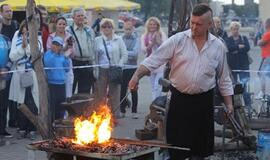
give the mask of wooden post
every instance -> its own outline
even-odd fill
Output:
[[[38,38],[39,20],[39,15],[36,11],[35,9],[36,5],[34,0],[27,0],[26,10],[26,14],[29,32],[29,37],[31,53],[33,64],[37,75],[39,94],[40,118],[43,122],[47,122],[44,124],[46,129],[48,128],[48,88],[46,80],[44,74],[42,58],[42,53],[39,49]],[[47,130],[42,137],[43,139],[47,139],[49,136],[49,131]]]

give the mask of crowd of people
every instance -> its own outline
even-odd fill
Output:
[[[52,124],[55,119],[63,119],[66,113],[64,108],[60,103],[69,102],[74,94],[94,94],[96,104],[109,104],[115,118],[124,118],[126,115],[126,108],[131,104],[132,117],[137,120],[138,91],[134,90],[129,91],[128,87],[128,83],[137,67],[138,56],[142,53],[147,57],[153,54],[157,49],[167,38],[166,34],[161,30],[161,25],[159,19],[155,17],[150,17],[145,25],[145,32],[142,36],[138,35],[132,22],[127,20],[124,24],[124,33],[119,35],[115,33],[116,28],[114,20],[107,18],[100,14],[98,18],[93,24],[85,23],[86,15],[84,8],[73,8],[71,12],[73,20],[72,24],[68,26],[67,21],[64,17],[53,15],[49,21],[49,14],[44,6],[37,6],[39,17],[38,48],[41,53],[49,92],[49,123]],[[29,34],[27,21],[23,20],[19,25],[13,18],[13,12],[10,5],[4,3],[1,7],[1,12],[2,18],[0,19],[1,39],[0,69],[2,74],[0,78],[1,86],[0,96],[1,100],[0,106],[1,110],[0,115],[1,119],[0,132],[0,136],[11,137],[13,136],[6,131],[7,121],[7,111],[9,111],[9,121],[8,126],[18,128],[18,132],[22,138],[27,137],[34,139],[36,134],[36,127],[16,108],[24,103],[36,116],[39,112],[39,93],[36,72],[31,55],[29,40]],[[163,76],[163,66],[153,72],[150,77],[153,99],[162,95],[161,88],[157,80]],[[111,81],[110,73],[112,67],[121,67],[122,73],[122,78],[119,82]],[[131,103],[127,96],[131,91]],[[8,71],[12,71],[9,73],[4,73]]]

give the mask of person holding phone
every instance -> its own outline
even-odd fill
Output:
[[[64,17],[60,17],[56,19],[56,32],[53,33],[49,35],[47,42],[47,49],[50,50],[51,50],[52,45],[52,41],[55,36],[57,36],[61,37],[64,41],[63,47],[62,50],[65,55],[68,59],[70,64],[70,69],[66,74],[67,78],[65,83],[66,97],[69,100],[72,95],[72,90],[74,78],[74,76],[72,68],[73,67],[71,58],[73,57],[74,49],[74,40],[70,33],[64,30],[66,29],[67,23],[66,19]]]
[[[39,107],[39,95],[37,79],[36,74],[31,61],[31,54],[29,42],[28,37],[28,29],[26,21],[22,21],[18,31],[16,31],[12,40],[11,49],[9,57],[14,64],[14,66],[17,71],[18,72],[14,72],[11,81],[9,96],[9,100],[16,102],[20,105],[21,104],[25,104],[33,114],[37,115]],[[27,134],[30,134],[30,137],[32,140],[36,138],[36,128],[26,117],[23,113],[19,112],[17,117],[18,119],[20,138],[25,138]],[[22,81],[21,83],[22,75],[29,71],[32,75],[32,80],[33,82],[31,86],[23,86]],[[38,38],[39,50],[43,51],[41,35]]]

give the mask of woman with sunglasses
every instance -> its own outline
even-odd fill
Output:
[[[100,65],[99,69],[99,73],[97,83],[97,102],[101,102],[106,103],[108,94],[109,104],[111,108],[113,113],[116,118],[120,118],[120,94],[121,84],[109,81],[109,77],[108,74],[110,66],[122,66],[127,60],[128,56],[126,47],[124,42],[121,37],[116,35],[114,32],[114,24],[113,19],[103,18],[100,23],[101,32],[101,36],[96,38],[97,60],[99,65]]]

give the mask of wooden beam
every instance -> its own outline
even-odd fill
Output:
[[[46,137],[47,135],[47,130],[49,129],[45,128],[48,126],[44,124],[40,118],[40,117],[37,116],[32,113],[25,104],[23,104],[19,106],[18,109],[32,122],[39,132],[42,137]]]
[[[47,130],[47,128],[48,128],[48,88],[46,80],[44,75],[42,56],[42,52],[38,43],[38,35],[39,25],[41,24],[38,24],[39,20],[39,15],[36,11],[36,5],[34,0],[27,0],[26,11],[26,17],[28,26],[29,34],[29,41],[31,53],[32,60],[35,70],[37,76],[39,93],[39,97],[40,115],[42,122],[47,122],[43,124]],[[49,131],[48,130],[43,132],[47,132],[42,135],[42,139],[47,139],[49,136]],[[42,43],[41,46],[42,48]]]

